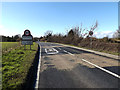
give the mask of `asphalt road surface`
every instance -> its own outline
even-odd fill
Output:
[[[118,66],[119,61],[117,60],[116,60],[91,53],[86,51],[82,51],[82,50],[57,44],[50,43],[38,42],[41,47],[41,59],[40,57],[41,63],[39,75],[38,88],[119,88],[119,84],[120,76],[119,78],[120,73],[118,69],[120,68],[119,64]],[[97,67],[98,66],[100,67]]]

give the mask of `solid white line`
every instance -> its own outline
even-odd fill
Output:
[[[38,64],[39,62],[37,73],[37,77],[36,81],[35,88],[38,89],[38,86],[40,77],[40,73],[41,61],[41,45],[39,43],[40,49],[39,61]]]
[[[101,70],[102,70],[116,77],[120,79],[120,76],[112,72],[101,67],[90,62],[84,59],[82,59],[82,61],[86,62],[100,69]]]
[[[65,50],[62,50],[65,52],[73,56],[75,55]]]

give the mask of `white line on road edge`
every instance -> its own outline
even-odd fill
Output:
[[[35,87],[35,89],[38,89],[39,80],[40,74],[41,60],[41,45],[39,43],[40,49],[39,62],[38,61],[39,66],[38,64],[37,76]]]
[[[65,52],[73,56],[75,55],[65,50],[62,50]]]
[[[120,79],[120,76],[112,72],[101,67],[90,62],[84,59],[81,60],[85,62],[86,62],[102,70],[116,77]]]

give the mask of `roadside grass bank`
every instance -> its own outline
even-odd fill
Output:
[[[104,49],[104,46],[103,49],[94,48],[94,45],[92,48],[88,47],[76,46],[74,47],[78,47],[86,49],[92,50],[100,52],[106,53],[114,55],[118,55],[116,56],[120,55],[120,52],[116,50],[116,51],[113,52],[108,50]],[[72,46],[74,46],[73,44]],[[118,47],[117,45],[116,47]],[[112,49],[112,48],[111,47],[111,49]]]
[[[2,58],[2,89],[5,90],[13,89],[14,88],[18,90],[18,89],[22,89],[25,88],[29,81],[27,80],[31,78],[30,75],[27,74],[31,74],[31,76],[33,76],[33,71],[31,71],[32,73],[30,73],[30,69],[31,70],[34,70],[35,68],[33,69],[33,65],[37,60],[35,59],[39,56],[35,55],[38,53],[38,45],[37,43],[33,43],[32,47],[31,45],[31,50],[29,49],[30,47],[29,45],[26,46],[26,50],[24,50],[24,46],[20,46],[14,49],[13,49],[7,53],[3,53]]]
[[[84,42],[78,44],[78,48],[79,47],[92,50],[106,53],[116,55],[120,55],[119,47],[120,43],[114,43],[106,42],[92,41],[92,45],[90,41],[89,43],[87,40],[82,41]]]

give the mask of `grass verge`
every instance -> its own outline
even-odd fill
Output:
[[[30,70],[31,66],[32,67],[35,60],[35,57],[38,49],[38,45],[35,43],[31,46],[32,50],[29,49],[29,46],[26,46],[26,49],[28,50],[24,50],[24,46],[18,47],[17,48],[12,50],[8,53],[3,54],[2,57],[2,87],[4,90],[8,89],[12,89],[15,88],[20,89],[24,88],[27,82],[26,80],[28,80],[27,77],[28,79],[28,74]]]
[[[4,42],[0,42],[0,45],[2,43],[2,53],[7,53],[7,52],[20,46],[21,45],[20,42]]]

